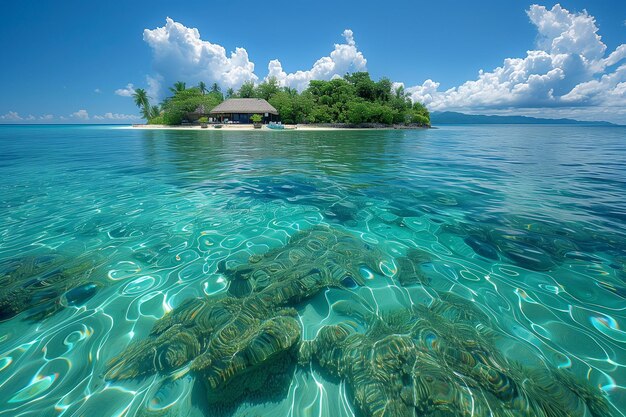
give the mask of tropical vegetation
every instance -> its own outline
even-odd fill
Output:
[[[413,124],[423,126],[430,126],[430,114],[422,103],[413,103],[402,86],[394,85],[387,77],[374,82],[368,72],[357,72],[328,81],[316,80],[310,81],[308,88],[301,92],[289,87],[281,87],[275,78],[271,78],[257,85],[251,81],[244,82],[237,92],[230,88],[226,91],[226,98],[261,98],[266,100],[277,109],[284,123],[346,124],[353,125],[368,124],[401,125]],[[163,124],[172,125],[181,124],[188,114],[193,112],[205,114],[225,99],[219,84],[213,83],[209,89],[203,81],[196,87],[187,88],[184,82],[178,81],[169,90],[173,93],[158,106],[151,106],[145,90],[137,89],[133,97],[144,118],[151,124]]]

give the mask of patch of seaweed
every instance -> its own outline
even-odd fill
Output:
[[[419,283],[423,285],[428,285],[430,281],[428,277],[422,269],[423,265],[432,261],[432,260],[428,253],[418,249],[412,248],[407,251],[406,256],[396,259],[396,262],[398,269],[397,279],[402,286],[405,286]]]
[[[466,244],[472,248],[477,255],[492,261],[506,258],[516,265],[529,270],[542,272],[552,270],[559,265],[574,260],[580,260],[597,263],[603,261],[588,254],[602,252],[618,257],[623,254],[623,242],[619,242],[603,233],[573,225],[556,224],[548,221],[538,221],[517,216],[495,217],[480,218],[480,223],[470,220],[441,226],[444,232],[463,237]]]
[[[263,255],[250,256],[249,263],[229,269],[222,260],[217,268],[229,279],[229,294],[236,297],[241,297],[263,290],[269,286],[284,282],[306,282],[305,276],[320,275],[326,286],[351,286],[352,282],[359,285],[365,284],[359,270],[364,266],[381,274],[379,264],[383,256],[379,251],[356,237],[336,229],[324,226],[317,226],[295,234],[289,241],[287,246],[269,251]]]
[[[362,282],[358,269],[365,265],[377,271],[380,259],[375,258],[379,253],[351,235],[328,227],[318,226],[294,235],[285,247],[270,251],[261,256],[252,256],[247,264],[228,269],[224,263],[219,266],[230,282],[228,293],[215,297],[189,300],[156,322],[147,339],[135,342],[110,362],[105,378],[111,380],[138,378],[158,372],[171,372],[185,366],[205,385],[207,403],[214,408],[227,411],[244,398],[253,398],[270,385],[279,392],[286,392],[292,378],[302,331],[293,306],[329,286],[344,287],[347,278],[356,282]]]
[[[268,387],[278,398],[287,394],[296,363],[306,364],[314,361],[331,374],[347,382],[356,408],[365,417],[446,416],[610,416],[612,411],[600,391],[579,382],[569,374],[546,365],[527,367],[505,358],[496,347],[497,340],[504,336],[491,321],[489,316],[468,300],[450,293],[443,293],[428,306],[418,306],[367,319],[367,331],[360,333],[351,321],[322,328],[314,341],[301,341],[302,330],[294,306],[328,287],[351,287],[364,282],[359,273],[364,266],[380,273],[381,253],[352,235],[329,227],[318,226],[294,235],[286,246],[250,257],[248,263],[228,268],[226,261],[217,267],[229,280],[228,292],[214,297],[189,300],[156,322],[147,339],[134,342],[111,362],[104,378],[111,380],[139,378],[159,372],[175,375],[190,371],[203,388],[203,398],[212,414],[231,414],[242,402],[268,398]],[[428,281],[419,267],[430,259],[423,253],[412,249],[398,263],[398,278],[402,285]]]
[[[92,276],[97,264],[96,259],[70,259],[55,253],[51,253],[38,256],[27,256],[17,259],[7,261],[0,265],[0,321],[4,321],[12,318],[23,312],[27,312],[24,318],[33,321],[37,321],[47,318],[65,307],[79,305],[95,295],[101,284],[92,280]]]
[[[300,362],[316,361],[332,374],[346,380],[351,387],[354,405],[367,417],[462,416],[527,416],[550,417],[581,416],[607,417],[612,415],[610,407],[600,391],[578,381],[569,373],[548,366],[529,368],[508,360],[494,346],[495,339],[502,336],[490,323],[486,315],[466,300],[451,294],[446,294],[428,307],[417,307],[370,319],[368,331],[359,334],[349,323],[323,327],[314,341],[302,342],[300,350]]]

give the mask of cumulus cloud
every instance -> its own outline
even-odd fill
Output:
[[[201,81],[210,84],[215,82],[224,88],[238,89],[245,81],[257,82],[259,78],[255,73],[255,64],[250,60],[246,49],[239,47],[228,54],[223,46],[202,39],[197,28],[189,28],[167,17],[165,26],[154,29],[144,29],[143,39],[153,50],[153,64],[156,74],[147,78],[149,96],[156,99],[160,96],[162,86],[172,84],[177,81],[184,81],[190,84],[196,84]],[[326,80],[343,75],[348,72],[361,71],[366,70],[366,59],[356,46],[353,32],[347,28],[343,33],[344,43],[336,44],[330,54],[317,60],[310,69],[287,73],[283,70],[281,62],[277,59],[270,62],[268,66],[268,77],[275,77],[281,86],[289,86],[303,90],[311,79]],[[130,84],[126,89],[118,89],[115,94],[131,96],[134,85]]]
[[[82,109],[71,114],[70,117],[77,119],[84,120],[89,120],[89,115],[87,111],[83,109]]]
[[[107,112],[108,113],[106,113],[102,115],[97,115],[93,116],[94,121],[95,120],[100,120],[121,121],[140,120],[140,117],[136,115]]]
[[[152,78],[152,82],[164,83],[168,85],[180,80],[193,84],[203,81],[209,84],[215,82],[226,88],[237,88],[246,81],[251,80],[255,81],[259,78],[254,74],[255,64],[249,60],[247,51],[243,48],[238,47],[228,55],[224,47],[201,39],[198,29],[187,27],[167,17],[165,26],[151,30],[145,29],[143,35],[144,40],[153,50],[153,66],[159,77]]]
[[[51,114],[45,114],[37,116],[32,114],[28,114],[27,116],[21,116],[18,112],[10,111],[4,115],[0,115],[0,121],[11,122],[32,123],[49,122],[54,120],[54,116]]]
[[[132,83],[128,83],[126,87],[115,90],[115,94],[120,96],[127,97],[131,97],[135,92],[134,86]]]
[[[316,61],[311,69],[297,71],[293,73],[287,73],[283,70],[281,62],[277,59],[270,61],[268,68],[268,77],[274,77],[281,86],[287,86],[295,88],[301,91],[306,88],[310,80],[329,80],[333,78],[340,77],[349,72],[366,71],[366,67],[367,61],[361,52],[357,49],[352,30],[346,29],[342,35],[345,39],[345,43],[341,44],[335,44],[334,50],[327,56],[321,58]]]
[[[504,59],[503,65],[490,71],[480,71],[477,78],[445,91],[439,91],[439,83],[429,79],[421,85],[406,88],[413,100],[423,102],[432,110],[448,110],[524,108],[551,108],[556,112],[558,108],[595,105],[605,107],[626,105],[625,87],[626,73],[624,66],[614,67],[626,58],[626,45],[621,45],[606,56],[607,48],[598,32],[595,19],[585,11],[573,13],[557,4],[551,10],[535,4],[526,13],[538,32],[536,48],[528,51],[525,57]]]
[[[13,111],[9,111],[9,112],[3,115],[0,115],[0,120],[11,121],[20,121],[24,119],[18,114],[19,113]]]
[[[160,89],[163,82],[163,77],[159,75],[153,77],[149,75],[145,77],[148,87],[146,92],[149,97],[156,100],[159,96]]]

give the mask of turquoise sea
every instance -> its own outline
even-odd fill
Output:
[[[159,131],[106,126],[0,126],[0,416],[373,416],[566,416],[626,415],[626,129],[615,127],[476,125],[407,131]]]

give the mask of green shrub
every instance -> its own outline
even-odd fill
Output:
[[[166,124],[162,115],[151,118],[148,122],[149,125],[159,125]]]
[[[162,117],[165,125],[179,125],[182,123],[183,117],[185,113],[184,112],[176,111],[165,111]]]
[[[192,88],[175,92],[173,96],[166,99],[163,104],[163,117],[166,125],[176,125],[181,124],[187,113],[193,112],[200,107],[203,107],[205,112],[210,110],[222,101],[221,93],[212,93],[204,94],[197,88]]]
[[[415,113],[414,113],[411,118],[411,122],[414,123],[418,124],[422,126],[426,126],[430,125],[430,121],[429,118],[421,114]]]

